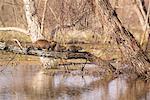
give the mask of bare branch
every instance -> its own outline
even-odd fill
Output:
[[[141,36],[141,38],[140,45],[141,45],[143,50],[144,50],[145,52],[148,41],[148,39],[149,35],[148,30],[150,26],[149,27],[148,19],[149,11],[148,11],[146,16],[146,12],[144,11],[144,7],[143,6],[145,5],[143,5],[141,0],[133,0],[135,4],[135,7],[134,8],[139,18],[142,28],[144,32]]]
[[[150,2],[149,0],[148,11],[147,9],[146,21],[146,26],[145,24],[146,29],[149,29],[150,27],[148,21],[148,20],[150,16],[149,17],[150,13]]]
[[[143,8],[143,5],[141,0],[136,0],[137,5],[138,5],[143,16],[144,20],[146,20],[146,14]]]
[[[60,22],[57,17],[55,13],[51,7],[49,5],[48,7],[52,13],[57,23],[60,24]]]
[[[140,7],[139,6],[136,2],[136,0],[135,1],[134,9],[137,14],[140,21],[141,25],[143,29],[144,31],[145,29],[145,13],[143,16],[143,14]]]
[[[23,33],[27,35],[30,35],[27,30],[16,27],[0,27],[0,31],[15,31]]]
[[[43,33],[44,24],[45,14],[47,6],[47,1],[49,0],[45,0],[43,13],[42,16],[41,29],[41,33]]]
[[[16,8],[16,6],[13,6],[13,10],[15,22],[15,27],[17,25],[18,21],[17,22],[18,17],[17,19]],[[12,0],[13,4],[16,4],[15,1],[16,0]]]

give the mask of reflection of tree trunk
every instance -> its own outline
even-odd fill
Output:
[[[108,0],[96,0],[98,8],[98,10],[100,14],[102,20],[103,20],[102,24],[103,24],[105,29],[107,32],[107,33],[111,34],[115,42],[116,40],[117,42],[117,43],[124,56],[126,62],[124,62],[125,64],[124,68],[125,67],[131,67],[138,75],[142,76],[146,76],[150,73],[146,73],[149,71],[149,65],[150,67],[149,61],[140,48],[138,44],[132,34],[123,27],[122,24],[118,18],[116,13],[113,9],[111,5]]]
[[[119,96],[118,100],[137,100],[137,98],[145,99],[147,98],[143,98],[147,95],[148,92],[149,82],[145,82],[141,80],[129,80],[131,79],[127,80],[130,82],[126,82],[124,85],[124,87],[126,87],[125,91],[121,94]]]

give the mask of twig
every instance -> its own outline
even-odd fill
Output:
[[[41,33],[43,33],[44,24],[45,14],[47,6],[47,1],[49,0],[45,0],[43,13],[42,16],[41,29]]]
[[[143,8],[142,0],[136,0],[137,3],[139,7],[141,12],[144,19],[145,20],[146,20],[146,16],[145,12]]]
[[[17,25],[18,21],[17,22],[17,18],[16,14],[17,16],[16,11],[17,11],[16,8],[18,6],[13,6],[13,10],[14,16],[13,18],[15,18],[15,27]],[[16,4],[15,1],[16,0],[12,0],[13,4]]]
[[[48,7],[52,13],[57,23],[60,24],[60,22],[57,17],[55,13],[51,7],[49,5]]]
[[[149,0],[149,4],[147,13],[144,27],[144,34],[143,32],[140,44],[142,45],[144,40],[146,40],[146,44],[144,48],[144,52],[146,50],[148,42],[149,34],[148,30],[149,30],[150,27],[148,22],[149,18],[150,10],[150,2]]]

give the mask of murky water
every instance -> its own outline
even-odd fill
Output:
[[[56,74],[54,75],[44,74],[42,70],[41,69],[41,64],[36,61],[18,61],[14,60],[10,63],[9,63],[6,68],[7,61],[4,62],[4,60],[0,60],[0,71],[4,68],[3,72],[0,72],[0,100],[150,100],[150,84],[149,82],[145,82],[141,80],[132,80],[124,77],[120,77],[113,80],[105,79],[99,77],[95,77],[90,75],[83,76],[77,75],[73,75],[68,73],[66,74]]]

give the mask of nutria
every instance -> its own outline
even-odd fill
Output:
[[[73,45],[69,46],[67,46],[61,45],[57,43],[54,48],[54,51],[61,52],[66,52],[64,51],[76,53],[77,52],[81,51],[83,49],[81,47]]]
[[[81,51],[83,49],[81,47],[73,45],[69,46],[65,46],[58,44],[56,44],[55,48],[54,46],[54,51],[61,52],[66,52],[64,51],[76,53],[77,52]]]
[[[67,51],[75,53],[81,51],[83,49],[79,46],[72,45],[67,47]]]
[[[48,41],[44,39],[40,39],[34,42],[34,43],[29,46],[27,46],[27,52],[31,49],[35,49],[35,48],[40,50],[45,49],[49,51],[50,50],[60,52],[66,51],[67,50],[65,46],[63,46],[58,43],[54,41]],[[13,41],[15,41],[17,43],[21,50],[23,50],[23,48],[21,44],[17,39],[13,39]]]
[[[36,48],[41,50],[42,49],[50,50],[54,50],[55,47],[57,43],[54,41],[48,41],[44,39],[40,39],[36,41],[33,43],[33,48]]]
[[[29,46],[27,50],[27,52],[32,48],[36,48],[40,50],[45,49],[49,51],[50,50],[60,52],[66,51],[73,52],[75,53],[80,51],[81,49],[82,51],[82,48],[78,46],[73,45],[69,46],[63,46],[58,43],[54,41],[49,41],[44,39],[40,39],[36,41],[31,45],[33,46]],[[17,39],[13,39],[19,46],[21,49],[22,51],[23,48],[20,43]]]

